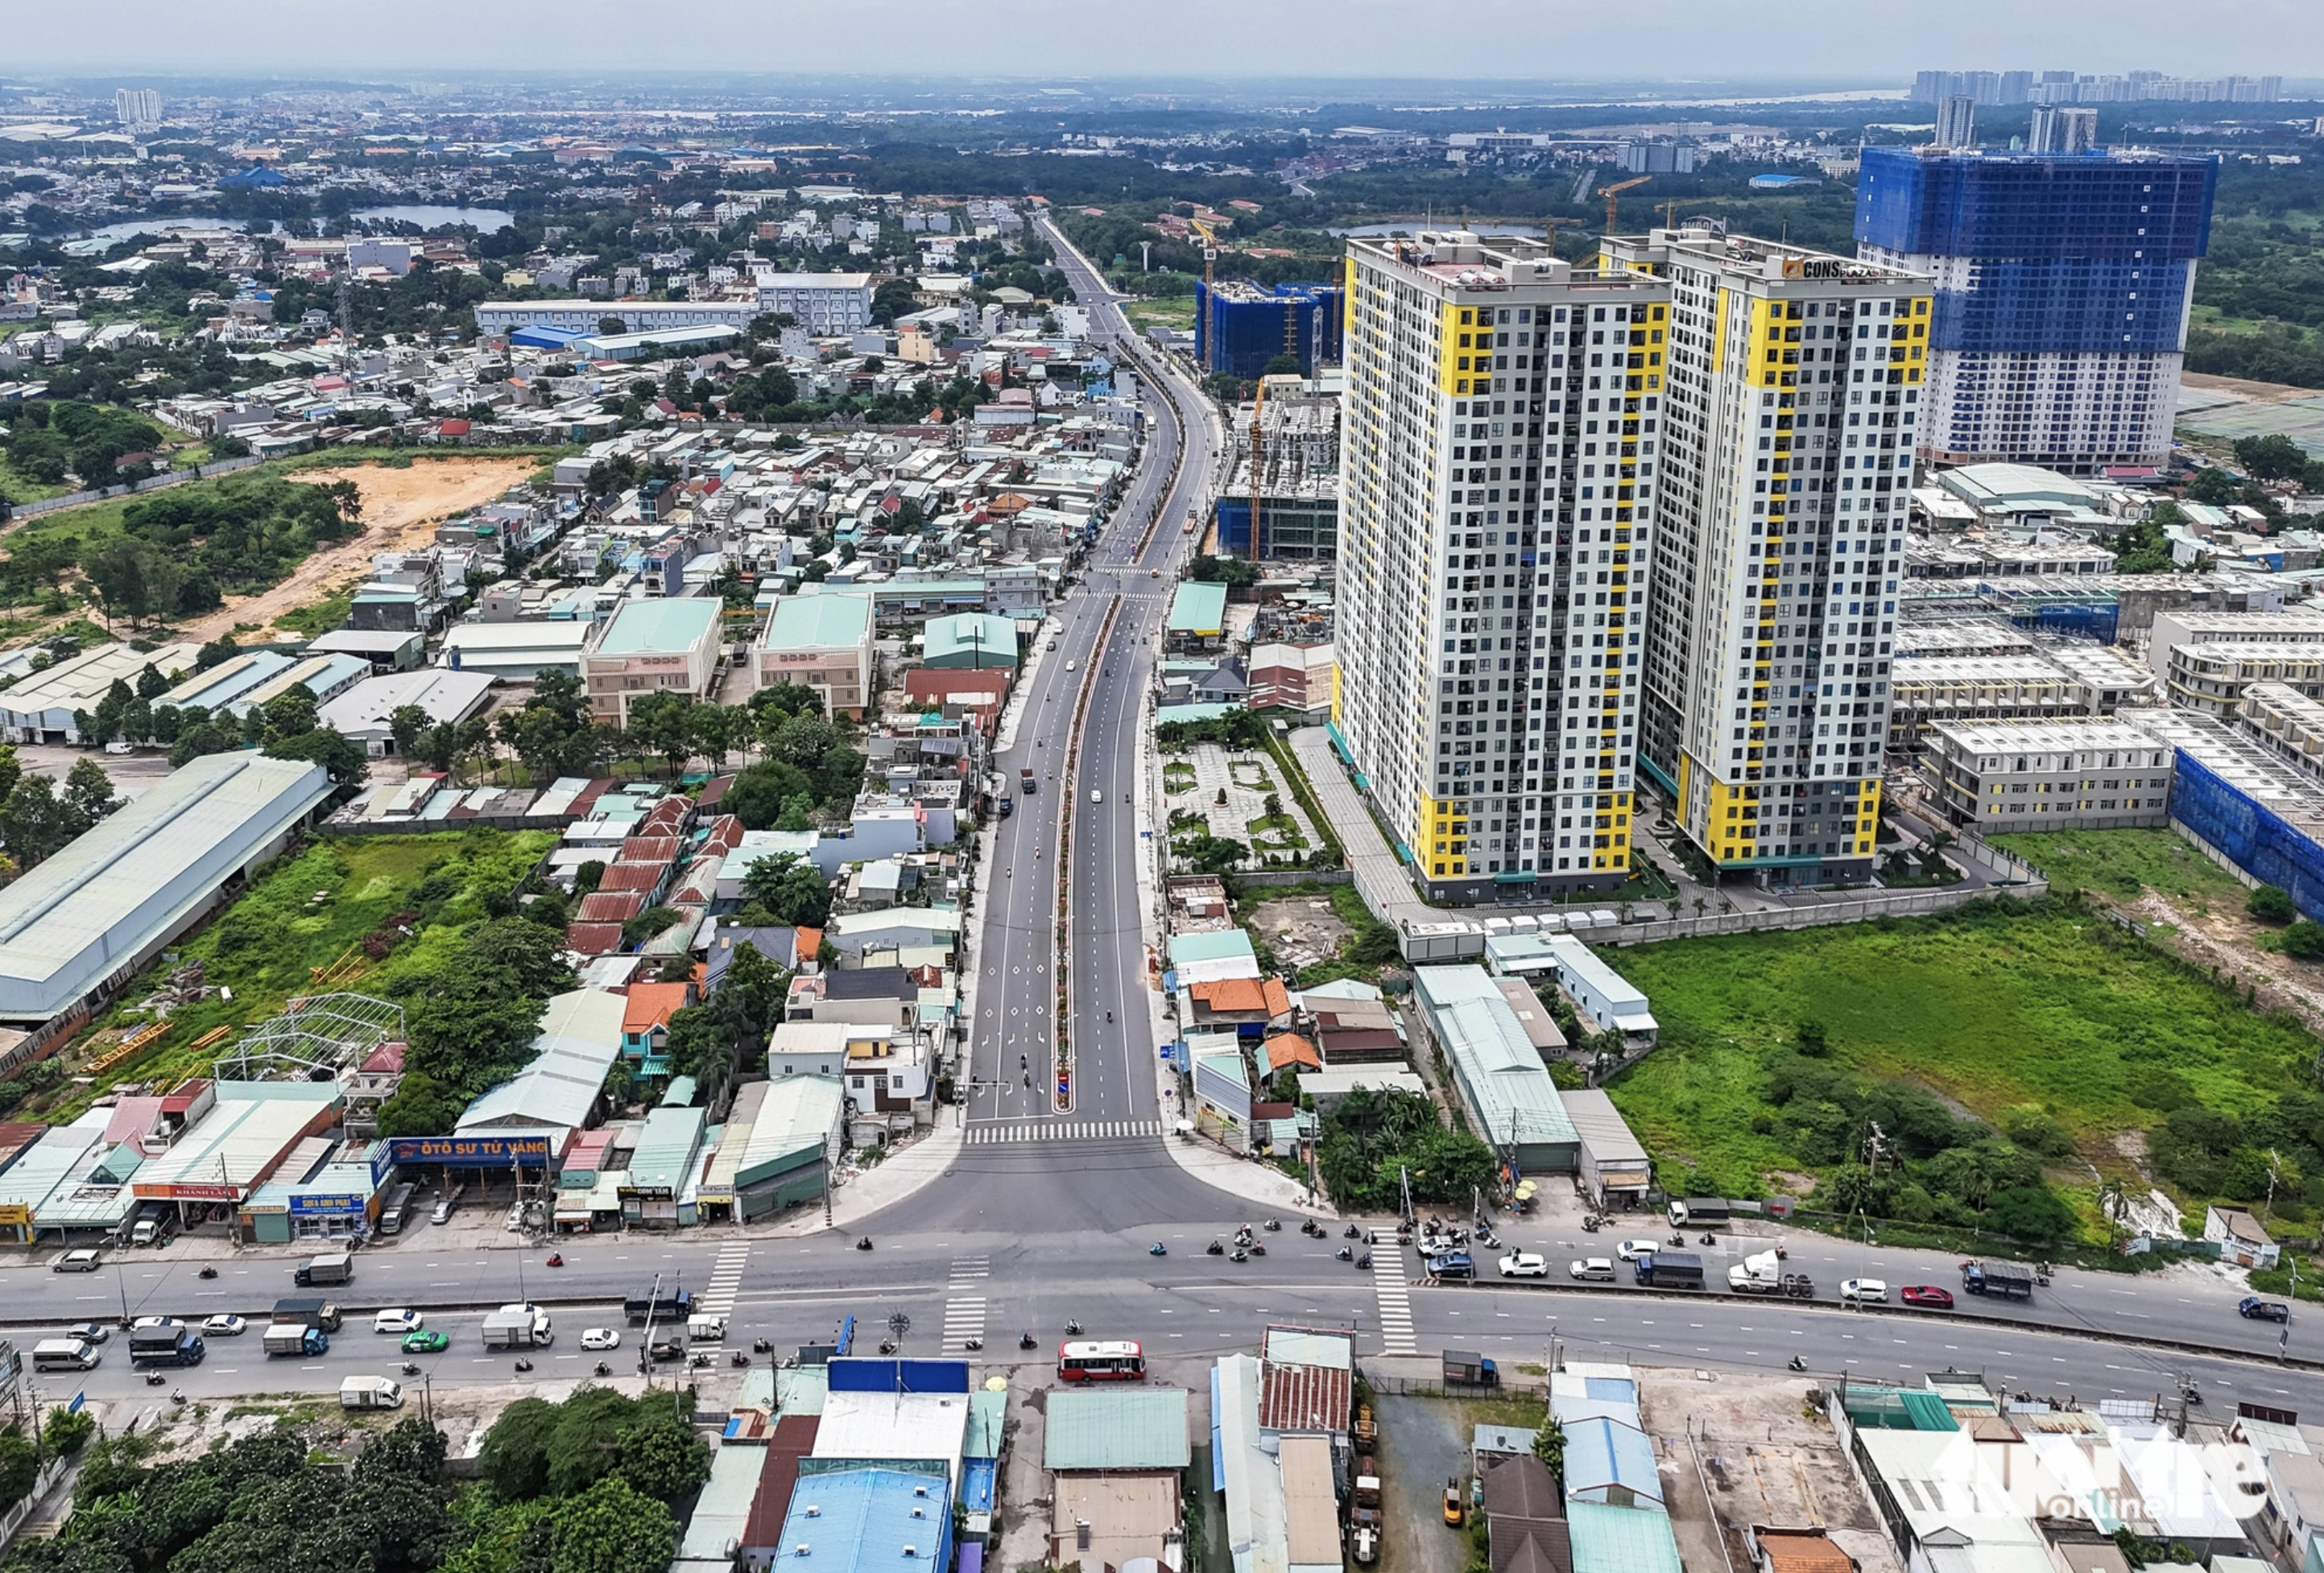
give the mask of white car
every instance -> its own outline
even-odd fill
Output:
[[[583,1330],[580,1338],[580,1348],[586,1351],[601,1351],[615,1349],[621,1346],[622,1335],[618,1329],[607,1328],[592,1328]]]
[[[1616,1269],[1614,1262],[1608,1258],[1589,1258],[1573,1261],[1570,1265],[1569,1273],[1572,1279],[1583,1282],[1612,1283],[1616,1281]]]
[[[1625,1262],[1635,1261],[1643,1256],[1652,1254],[1659,1248],[1657,1241],[1648,1238],[1637,1238],[1622,1241],[1618,1246],[1618,1256]]]
[[[424,1329],[424,1317],[419,1312],[406,1309],[391,1308],[380,1311],[374,1318],[374,1333],[402,1336]]]
[[[1545,1277],[1549,1272],[1545,1258],[1536,1253],[1516,1252],[1499,1258],[1498,1265],[1499,1274],[1507,1278]]]
[[[52,1271],[60,1273],[72,1272],[94,1272],[100,1266],[102,1258],[98,1249],[83,1248],[67,1252],[52,1264]]]
[[[1854,1278],[1841,1282],[1839,1291],[1840,1298],[1843,1303],[1868,1303],[1885,1302],[1888,1298],[1888,1288],[1885,1281],[1872,1278]]]
[[[104,752],[109,756],[126,756],[134,751],[131,744],[123,741],[116,740],[106,742],[104,746]]]
[[[1090,800],[1093,805],[1100,805],[1103,802],[1102,789],[1093,789],[1090,795]]]
[[[245,1333],[248,1323],[242,1316],[231,1314],[218,1314],[208,1317],[202,1325],[202,1331],[207,1335],[235,1337]]]
[[[181,1328],[184,1324],[178,1319],[167,1316],[147,1316],[135,1319],[132,1325],[132,1331],[162,1329]]]

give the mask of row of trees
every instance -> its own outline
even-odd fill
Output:
[[[135,476],[122,473],[117,463],[125,455],[153,451],[163,442],[158,427],[132,411],[106,404],[69,400],[25,400],[13,407],[5,448],[9,466],[28,478],[52,486],[76,476],[84,487],[104,486]],[[151,474],[150,465],[140,473]]]
[[[26,773],[14,745],[0,745],[0,845],[6,849],[0,860],[0,883],[5,883],[51,856],[121,805],[106,773],[91,759],[77,760],[61,786],[47,777]]]

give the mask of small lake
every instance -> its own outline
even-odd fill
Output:
[[[355,221],[410,224],[430,231],[471,225],[481,235],[489,235],[513,223],[513,215],[506,210],[433,205],[396,205],[355,209],[350,216]]]

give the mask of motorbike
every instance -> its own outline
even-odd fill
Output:
[[[1334,1258],[1339,1261],[1344,1262],[1352,1261],[1353,1254],[1350,1247],[1343,1246],[1334,1253]]]
[[[1357,1258],[1354,1265],[1359,1270],[1370,1270],[1372,1265],[1372,1259],[1371,1255],[1368,1252]]]
[[[1280,1219],[1273,1218],[1267,1219],[1262,1226],[1265,1230],[1270,1232],[1279,1232],[1282,1227]]]
[[[730,1357],[730,1363],[733,1366],[740,1368],[748,1366],[750,1360],[749,1355],[745,1351],[736,1350]]]
[[[167,1378],[158,1371],[146,1373],[144,1379],[147,1385],[160,1386],[166,1384]]]
[[[1585,1217],[1582,1220],[1581,1226],[1585,1232],[1598,1232],[1600,1227],[1600,1220],[1594,1217]]]
[[[882,1339],[878,1346],[878,1352],[882,1355],[891,1355],[897,1352],[897,1345],[892,1339]]]
[[[2181,1379],[2179,1384],[2180,1396],[2184,1403],[2194,1405],[2201,1405],[2203,1400],[2196,1382],[2190,1378]]]
[[[217,1270],[215,1266],[206,1265],[199,1270],[198,1276],[203,1279],[215,1279],[217,1275]]]
[[[753,1352],[760,1353],[770,1352],[773,1347],[771,1340],[765,1338],[760,1338],[753,1340],[752,1348]]]
[[[1323,1228],[1313,1219],[1304,1219],[1300,1227],[1300,1231],[1303,1235],[1320,1238],[1325,1232]]]
[[[1249,1253],[1244,1249],[1239,1247],[1231,1253],[1231,1260],[1240,1263],[1246,1262],[1249,1258]]]
[[[1793,1356],[1787,1363],[1788,1369],[1794,1372],[1805,1372],[1806,1366],[1803,1358],[1798,1356]]]
[[[401,1374],[406,1376],[415,1376],[420,1374],[420,1366],[415,1362],[406,1361],[401,1364]]]
[[[1068,1337],[1079,1337],[1083,1331],[1083,1325],[1076,1320],[1069,1319],[1065,1324],[1065,1331]]]
[[[713,1365],[713,1357],[707,1351],[695,1353],[690,1357],[689,1366],[694,1368],[706,1368]]]
[[[1111,1023],[1114,1017],[1112,1010],[1109,1009],[1105,1012],[1105,1018],[1108,1023]]]
[[[1357,1226],[1351,1223],[1342,1232],[1343,1237],[1352,1239],[1360,1237],[1360,1228]]]
[[[530,1373],[533,1368],[532,1362],[525,1358],[519,1358],[513,1362],[513,1369],[519,1373]]]
[[[1156,1256],[1166,1256],[1167,1253],[1167,1246],[1159,1241],[1149,1246],[1149,1255]]]
[[[1705,1246],[1710,1246],[1716,1243],[1714,1235],[1706,1233],[1700,1237],[1699,1244]]]
[[[603,1378],[609,1376],[611,1373],[611,1369],[607,1362],[600,1361],[595,1364],[594,1370],[596,1376]]]
[[[1674,1246],[1682,1246],[1686,1243],[1683,1234],[1674,1234],[1669,1238],[1667,1243]]]
[[[171,1401],[173,1405],[182,1406],[187,1401],[186,1396],[181,1390],[173,1390],[171,1394]]]
[[[864,1251],[872,1250],[872,1243],[868,1236],[859,1237],[854,1248]]]
[[[964,1341],[964,1349],[973,1352],[981,1351],[983,1346],[982,1338],[969,1338]]]
[[[552,1254],[547,1259],[546,1265],[550,1267],[561,1267],[564,1264],[561,1254]]]
[[[1037,1341],[1028,1331],[1020,1335],[1018,1346],[1020,1349],[1031,1349],[1037,1347]]]
[[[1214,1238],[1206,1247],[1206,1254],[1213,1256],[1220,1256],[1225,1254],[1225,1248],[1220,1241]]]

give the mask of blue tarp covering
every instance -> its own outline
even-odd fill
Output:
[[[995,1496],[996,1461],[991,1459],[970,1459],[964,1462],[961,1484],[961,1500],[970,1513],[991,1512]]]
[[[1213,1467],[1213,1491],[1222,1494],[1226,1484],[1220,1419],[1221,1412],[1220,1384],[1217,1367],[1214,1363],[1209,1371],[1211,1427],[1210,1437]]]
[[[965,1393],[970,1392],[968,1367],[964,1361],[862,1358],[833,1359],[828,1368],[831,1392],[915,1393]]]
[[[2311,834],[2288,822],[2181,750],[2176,754],[2176,776],[2172,795],[2172,816],[2256,880],[2283,888],[2304,915],[2324,922],[2324,850]]]

